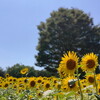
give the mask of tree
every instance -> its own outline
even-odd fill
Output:
[[[22,74],[21,75],[20,70],[22,70],[22,69],[27,67],[28,69],[29,67],[29,71],[27,76],[29,77],[34,76],[35,76],[35,71],[34,67],[28,66],[17,64],[13,65],[12,67],[8,67],[6,70],[6,74],[7,73],[11,76],[19,78],[20,77],[22,77]],[[24,76],[26,77],[26,75],[23,75]]]
[[[3,77],[5,76],[5,72],[0,66],[0,76]]]
[[[37,70],[36,71],[36,77],[42,76],[43,77],[48,77],[55,76],[53,74],[46,70],[39,70],[41,71]]]
[[[37,46],[38,54],[35,56],[37,61],[36,64],[37,66],[42,67],[43,67],[49,71],[53,72],[55,73],[61,59],[62,55],[68,51],[73,51],[77,52],[77,54],[81,57],[85,54],[91,52],[93,52],[99,55],[100,53],[100,49],[99,51],[100,45],[100,27],[93,24],[93,20],[89,15],[84,13],[82,10],[76,9],[71,9],[59,8],[58,11],[53,11],[51,14],[50,18],[47,19],[46,22],[42,22],[40,23],[42,24],[38,25],[39,35],[39,41]]]

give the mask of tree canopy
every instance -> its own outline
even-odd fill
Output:
[[[5,72],[0,66],[0,77],[4,77],[5,76]]]
[[[7,73],[11,76],[19,78],[22,77],[26,77],[26,74],[24,75],[21,74],[20,71],[25,68],[28,68],[29,70],[27,76],[28,77],[34,77],[32,76],[36,77],[40,77],[39,76],[45,77],[43,76],[48,77],[53,76],[51,73],[46,70],[42,70],[38,71],[40,70],[35,70],[33,66],[28,66],[20,64],[18,64],[18,63],[10,67],[7,67],[6,71],[4,72],[0,67],[0,76],[4,76],[3,77],[6,75],[4,74]]]
[[[29,70],[27,77],[28,75],[28,77],[33,76],[35,76],[35,71],[34,67],[22,65],[17,63],[18,64],[13,65],[12,67],[8,67],[6,70],[6,74],[7,73],[11,76],[19,78],[20,77],[22,77],[22,74],[19,72],[24,68],[28,68]],[[23,76],[24,76],[24,75],[23,74]]]
[[[50,14],[51,16],[45,21],[47,22],[41,22],[39,26],[38,24],[39,36],[39,41],[37,47],[38,53],[36,56],[36,61],[37,59],[36,65],[40,67],[43,67],[49,71],[54,72],[56,72],[56,69],[58,66],[62,56],[64,56],[62,55],[68,51],[73,51],[77,52],[78,56],[82,57],[84,54],[92,52],[97,53],[99,57],[100,55],[100,28],[98,25],[94,25],[93,20],[88,14],[84,13],[84,11],[77,9],[72,8],[72,9],[59,8],[58,11],[54,11]]]

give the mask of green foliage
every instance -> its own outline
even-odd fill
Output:
[[[4,77],[5,76],[5,72],[0,66],[0,76]]]
[[[98,99],[96,100],[100,100],[100,95],[95,94],[95,97]]]
[[[38,26],[39,34],[39,41],[37,46],[38,54],[37,53],[36,58],[37,62],[36,65],[40,67],[43,67],[52,73],[53,71],[55,74],[56,70],[55,68],[57,68],[61,59],[62,55],[68,51],[73,51],[77,52],[77,53],[81,58],[84,54],[92,52],[97,53],[99,57],[100,55],[100,27],[98,26],[93,25],[93,21],[91,17],[90,19],[90,16],[86,14],[81,10],[77,9],[67,9],[61,8],[57,10],[59,11],[54,11],[52,12],[50,17],[45,21],[47,22],[40,22],[42,23]]]
[[[32,77],[30,76],[39,77],[40,76],[45,77],[43,76],[47,77],[54,76],[54,75],[46,70],[42,70],[38,71],[40,70],[35,70],[34,67],[28,66],[17,64],[13,65],[12,67],[8,67],[6,70],[6,73],[9,73],[10,76],[17,77],[18,78],[24,76],[22,77],[26,77],[26,75],[22,75],[20,72],[21,69],[22,71],[22,69],[27,67],[29,70],[28,75],[27,73],[27,77]],[[1,76],[3,76],[5,75],[1,73]],[[0,71],[1,71],[1,70],[0,69]]]
[[[46,70],[44,70],[38,71],[37,69],[36,73],[36,77],[40,76],[44,77],[48,77],[55,76],[53,74]]]
[[[35,76],[35,72],[34,67],[27,66],[18,64],[13,65],[12,67],[8,67],[6,71],[7,74],[8,72],[10,76],[17,77],[17,78],[22,77],[22,73],[21,75],[20,70],[27,67],[28,69],[29,67],[29,71],[27,76],[29,77],[34,76]],[[25,76],[24,74],[23,76]]]

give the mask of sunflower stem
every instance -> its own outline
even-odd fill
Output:
[[[77,70],[77,76],[79,88],[80,90],[81,100],[83,100],[83,95],[80,82],[78,72],[78,68]]]
[[[96,90],[96,94],[98,94],[97,84],[96,80],[96,76],[95,75],[96,75],[94,70],[94,75],[95,84]]]
[[[75,95],[75,100],[77,100],[76,93]]]
[[[58,98],[58,96],[57,94],[56,100],[60,100]]]

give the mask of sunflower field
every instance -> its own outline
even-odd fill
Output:
[[[22,75],[22,77],[21,78],[17,78],[10,76],[8,75],[10,74],[6,74],[5,77],[0,77],[0,100],[100,100],[100,74],[96,74],[95,71],[98,65],[99,67],[98,61],[98,57],[97,55],[93,53],[89,53],[85,55],[81,58],[78,57],[74,51],[70,51],[63,55],[63,56],[61,59],[61,61],[58,68],[57,69],[60,77],[59,78],[53,77],[55,76],[47,77],[27,77],[29,69],[27,68],[22,69],[20,72]],[[80,79],[80,74],[78,71],[79,68],[83,70],[86,73],[83,79]],[[26,77],[23,77],[23,75],[26,75]]]

